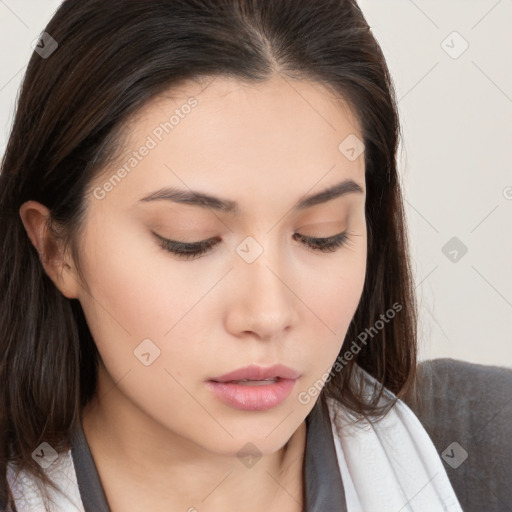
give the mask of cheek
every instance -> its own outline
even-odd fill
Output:
[[[316,373],[324,371],[333,364],[341,348],[348,329],[359,303],[364,287],[366,271],[366,252],[364,239],[359,246],[346,251],[329,266],[319,266],[317,271],[309,273],[307,282],[309,286],[308,291],[303,291],[304,301],[313,313],[307,316],[310,320],[310,330],[315,334],[310,338],[314,340],[315,346],[310,348],[310,353],[318,354],[314,359]],[[322,350],[317,350],[320,343]]]
[[[355,243],[340,249],[338,254],[318,257],[314,264],[310,263],[306,273],[305,269],[303,274],[308,278],[304,281],[310,291],[307,296],[309,300],[313,301],[321,318],[329,321],[334,331],[334,326],[344,325],[350,321],[356,309],[364,287],[366,268],[366,238],[361,236]]]
[[[184,263],[174,261],[149,235],[131,231],[127,225],[113,230],[114,222],[102,230],[90,229],[96,238],[86,240],[83,256],[84,270],[90,293],[83,293],[80,299],[90,330],[103,360],[113,377],[118,378],[132,368],[144,367],[139,358],[142,353],[151,352],[150,358],[159,355],[151,364],[152,368],[163,366],[167,368],[176,367],[178,374],[190,372],[201,356],[202,346],[196,346],[191,340],[201,340],[209,328],[207,321],[216,303],[207,297],[202,298],[218,279],[210,267],[201,273],[194,272]]]

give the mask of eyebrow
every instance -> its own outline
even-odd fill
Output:
[[[161,200],[167,200],[178,203],[192,205],[215,210],[235,215],[240,214],[240,208],[236,201],[216,197],[199,191],[183,190],[172,187],[164,187],[140,199],[139,202],[149,202]],[[293,209],[297,211],[303,210],[319,204],[327,202],[336,198],[344,196],[350,193],[363,193],[363,188],[357,183],[351,179],[347,179],[316,194],[303,197],[294,205]]]

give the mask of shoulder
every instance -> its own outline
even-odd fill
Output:
[[[403,399],[418,418],[431,438],[444,463],[445,468],[462,503],[467,504],[466,510],[502,510],[505,505],[512,503],[512,486],[508,483],[512,472],[512,368],[479,364],[448,358],[440,358],[419,362],[417,399]]]
[[[468,427],[487,429],[487,434],[506,425],[512,427],[512,367],[483,365],[450,358],[440,358],[421,362],[418,366],[418,383],[417,400],[404,398],[405,402],[425,424],[435,430],[451,427],[461,429],[460,420]],[[477,432],[472,432],[473,438]]]
[[[474,388],[476,384],[484,382],[494,382],[501,391],[512,382],[512,366],[487,365],[449,358],[438,358],[420,362],[418,365],[419,374],[424,378],[430,375],[437,382],[447,381]],[[465,377],[471,377],[477,380],[466,380]]]

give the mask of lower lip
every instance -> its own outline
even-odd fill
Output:
[[[294,386],[296,379],[282,379],[263,385],[247,385],[230,382],[222,383],[208,380],[207,385],[221,401],[237,409],[246,410],[254,410],[258,411],[270,409],[278,405],[288,397]]]

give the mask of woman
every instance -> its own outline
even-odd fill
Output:
[[[2,248],[0,321],[1,331],[1,502],[6,510],[46,510],[331,511],[463,510],[441,459],[425,428],[405,402],[422,404],[417,367],[416,309],[396,161],[399,127],[394,93],[383,55],[355,1],[340,0],[152,0],[66,0],[49,23],[28,66],[2,168],[0,197]]]

